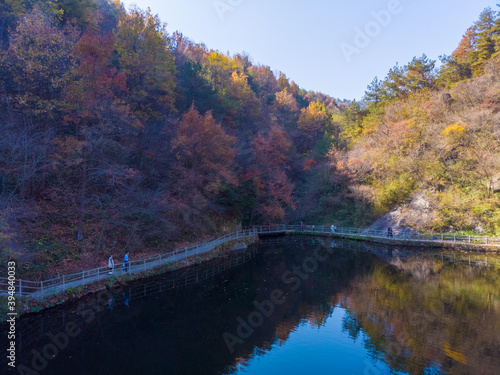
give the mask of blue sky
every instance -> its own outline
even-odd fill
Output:
[[[356,1],[320,0],[299,1],[286,0],[125,0],[124,5],[135,4],[141,8],[149,8],[164,21],[170,34],[177,30],[197,43],[205,43],[207,47],[232,54],[246,52],[255,64],[269,65],[275,72],[281,71],[304,89],[322,92],[338,98],[361,99],[368,84],[377,76],[382,79],[395,64],[405,65],[415,56],[424,54],[437,61],[439,55],[450,54],[457,46],[466,29],[477,20],[482,10],[488,6],[495,10],[497,1],[473,0],[363,0]]]

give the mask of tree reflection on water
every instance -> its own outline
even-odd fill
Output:
[[[494,374],[500,367],[500,273],[493,267],[488,268],[456,263],[441,262],[437,260],[409,258],[393,262],[396,266],[379,261],[373,262],[373,272],[369,275],[354,278],[340,305],[349,312],[344,321],[344,328],[352,337],[356,337],[362,328],[370,338],[366,344],[372,355],[381,358],[396,370],[417,374],[424,373],[425,368],[437,363],[443,372],[459,374],[474,373]]]
[[[23,343],[18,343],[18,363],[30,366],[33,350],[40,351],[50,342],[47,333],[57,334],[67,322],[75,322],[83,331],[52,359],[42,374],[63,375],[70,367],[73,374],[111,375],[152,374],[227,374],[249,369],[256,358],[272,355],[286,343],[292,342],[296,332],[306,325],[324,329],[340,311],[344,318],[338,320],[340,334],[362,343],[362,348],[374,361],[381,360],[395,372],[411,373],[496,374],[500,365],[500,274],[496,266],[467,263],[442,261],[442,255],[402,248],[342,240],[335,242],[325,238],[289,236],[262,240],[259,248],[208,263],[128,286],[108,300],[97,302],[94,319],[87,321],[73,304],[19,319],[17,329]],[[255,309],[255,301],[261,302],[270,298],[270,293],[277,289],[283,292],[284,302],[275,305],[272,313],[230,352],[223,337],[225,332],[236,333],[239,318],[247,318]],[[283,276],[318,250],[329,249],[329,256],[302,279],[296,290],[283,281]],[[312,352],[331,344],[327,342],[311,342]],[[96,295],[77,303],[95,304]],[[343,373],[334,368],[325,368],[322,373]],[[298,364],[305,359],[295,356],[289,360]]]

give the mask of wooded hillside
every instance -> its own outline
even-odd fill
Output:
[[[150,10],[126,9],[112,0],[59,1],[13,0],[0,3],[0,238],[3,260],[13,256],[25,264],[24,272],[64,271],[102,263],[110,252],[119,255],[131,249],[136,257],[145,252],[163,251],[181,241],[194,241],[244,225],[302,221],[363,226],[416,195],[425,196],[433,213],[428,221],[416,224],[420,230],[483,230],[500,236],[499,164],[500,58],[495,55],[500,45],[499,15],[488,8],[439,69],[425,55],[404,66],[395,66],[384,80],[374,80],[366,93],[367,108],[353,101],[349,106],[321,93],[305,91],[282,73],[275,73],[267,66],[253,64],[249,56],[238,54],[230,56],[194,43],[180,33],[172,32]]]
[[[346,170],[354,180],[352,192],[368,203],[376,214],[383,214],[403,202],[418,201],[420,208],[419,217],[409,217],[405,224],[419,230],[458,231],[500,235],[500,54],[500,15],[488,8],[482,12],[479,19],[465,34],[457,49],[451,55],[441,57],[441,65],[437,70],[436,63],[425,56],[417,57],[406,65],[392,68],[384,80],[375,79],[369,86],[364,99],[368,106],[364,110],[354,103],[344,112],[343,137],[348,143],[347,149],[336,150],[334,157],[339,169]]]

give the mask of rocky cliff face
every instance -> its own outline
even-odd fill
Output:
[[[391,227],[395,233],[415,232],[422,231],[428,231],[432,230],[438,220],[440,215],[439,211],[441,208],[438,202],[435,191],[421,191],[413,195],[410,200],[402,204],[377,220],[369,228],[373,230],[387,230],[388,227]],[[468,220],[472,225],[477,234],[484,233],[484,228],[480,222],[474,217],[470,216]],[[449,229],[450,232],[457,231],[452,226]]]
[[[397,233],[411,232],[420,231],[432,225],[432,223],[436,218],[434,203],[432,197],[423,192],[414,195],[410,201],[399,206],[380,218],[371,225],[370,229],[375,230],[386,230],[389,226]]]

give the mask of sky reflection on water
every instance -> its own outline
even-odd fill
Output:
[[[82,331],[52,358],[39,374],[66,375],[69,367],[74,375],[191,374],[400,374],[496,374],[500,365],[500,276],[497,268],[442,261],[431,257],[432,253],[414,254],[409,249],[346,241],[332,242],[326,238],[290,237],[262,241],[260,248],[206,264],[127,286],[112,296],[91,296],[77,303],[23,318],[17,324],[22,343],[18,343],[18,363],[32,368],[34,353],[41,353],[52,342],[47,333],[58,334],[69,322],[76,324]],[[272,312],[258,321],[256,305],[270,300],[277,290],[280,303],[273,304]],[[257,320],[250,335],[242,338],[237,334],[241,321],[248,322],[252,312]],[[227,333],[237,340],[228,346]],[[93,308],[94,316],[82,312]]]

